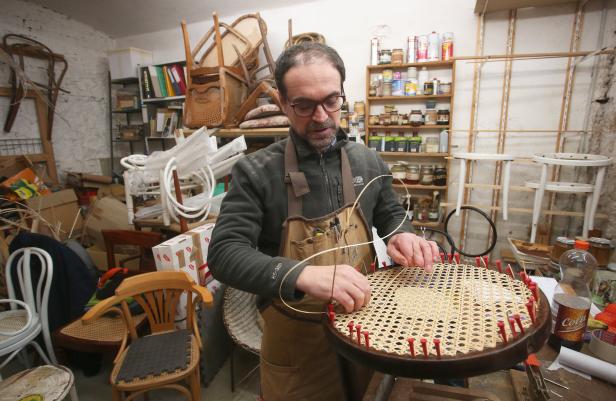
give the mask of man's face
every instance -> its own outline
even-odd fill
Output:
[[[284,83],[287,89],[286,99],[281,99],[283,110],[288,117],[291,125],[295,132],[303,138],[317,151],[321,152],[331,144],[340,124],[340,110],[333,112],[327,112],[321,103],[325,102],[330,105],[332,101],[337,101],[336,96],[341,96],[341,78],[339,72],[327,60],[318,60],[313,63],[294,66],[284,76]],[[305,109],[305,105],[314,104],[318,104],[310,116],[299,116],[296,111],[300,112],[301,108]],[[295,112],[292,105],[295,105]]]

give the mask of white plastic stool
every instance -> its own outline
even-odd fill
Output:
[[[503,207],[503,220],[508,220],[508,204],[510,181],[510,170],[511,162],[516,158],[512,155],[508,154],[494,154],[472,153],[453,153],[453,158],[460,160],[457,201],[456,206],[456,216],[458,216],[462,205],[467,165],[468,160],[503,161],[503,172],[502,199]]]
[[[534,242],[536,238],[537,228],[540,215],[543,198],[545,191],[564,193],[588,193],[585,207],[583,229],[583,236],[587,236],[589,230],[594,229],[594,221],[598,204],[600,193],[605,176],[607,166],[612,163],[612,159],[606,156],[586,154],[564,153],[545,153],[533,155],[533,160],[542,165],[540,180],[526,182],[524,186],[536,189],[534,201],[530,242]],[[549,165],[571,166],[578,167],[598,167],[594,184],[575,183],[567,182],[547,182],[547,170]]]

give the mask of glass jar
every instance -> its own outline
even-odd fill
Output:
[[[433,185],[440,186],[445,186],[447,183],[447,171],[445,166],[441,165],[440,165],[435,168],[434,173]]]
[[[384,69],[383,72],[383,82],[392,82],[393,80],[393,70],[389,69]]]
[[[434,173],[434,167],[431,165],[422,165],[420,173],[420,184],[423,185],[433,185]]]
[[[610,240],[605,238],[591,237],[588,241],[590,245],[589,252],[594,256],[597,261],[597,265],[603,267],[608,265],[613,247]]]
[[[391,57],[391,63],[394,64],[402,64],[404,61],[404,53],[402,49],[393,49]]]
[[[406,176],[405,181],[406,183],[411,185],[415,185],[419,184],[420,174],[420,170],[419,165],[415,164],[411,164],[413,165],[407,165],[406,170]]]
[[[369,95],[370,97],[374,97],[377,96],[377,85],[375,84],[371,84],[369,88]]]
[[[384,112],[386,113],[390,113],[396,110],[395,105],[393,104],[385,104],[384,107]]]
[[[424,120],[424,125],[436,125],[437,123],[437,117],[438,115],[436,109],[426,109]]]
[[[384,97],[388,97],[392,95],[392,82],[383,82],[382,89],[382,96]]]
[[[392,58],[392,54],[391,50],[387,49],[382,49],[379,54],[379,64],[391,64]]]
[[[439,87],[439,93],[444,95],[448,95],[451,94],[451,82],[440,82]]]
[[[432,95],[434,94],[433,90],[434,86],[432,81],[428,81],[424,83],[423,94],[424,95]]]
[[[381,150],[381,139],[382,137],[372,135],[372,136],[369,137],[369,142],[368,140],[369,146],[369,148],[379,151]]]
[[[437,125],[449,125],[450,119],[450,111],[447,109],[439,109],[437,113],[437,119],[436,121]]]
[[[394,180],[404,180],[406,176],[406,167],[405,165],[401,163],[397,163],[391,168],[391,172]],[[401,182],[396,182],[399,183]]]
[[[438,139],[437,137],[430,137],[426,139],[426,147],[425,151],[428,153],[438,153],[439,146]]]
[[[379,125],[379,116],[377,115],[370,115],[369,118],[369,125],[373,126],[374,125]]]
[[[419,126],[423,125],[423,115],[421,111],[416,109],[412,110],[409,116],[409,121],[411,126]]]
[[[564,252],[573,248],[576,240],[565,237],[561,237],[557,237],[551,252],[551,260],[555,262],[559,261],[560,257]]]
[[[403,137],[396,137],[395,139],[396,147],[396,151],[399,152],[406,152],[407,150],[407,138]]]
[[[408,116],[407,114],[402,114],[400,115],[399,116],[399,125],[403,125],[404,126],[409,125],[409,121]]]
[[[416,153],[420,152],[422,140],[422,138],[418,136],[413,136],[408,139],[408,143],[407,146],[408,152]]]
[[[394,110],[395,111],[390,112],[390,125],[399,125],[399,117],[398,112]]]
[[[385,138],[384,136],[384,151],[388,152],[392,152],[396,151],[394,137],[390,136],[386,136]]]

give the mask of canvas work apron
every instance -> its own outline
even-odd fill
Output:
[[[265,401],[340,401],[346,399],[335,352],[327,342],[321,320],[322,314],[303,314],[287,308],[278,298],[262,312],[264,323],[260,366],[262,395]],[[302,217],[302,196],[310,191],[304,175],[299,171],[296,152],[290,137],[285,150],[285,171],[288,193],[288,217],[284,224],[280,255],[297,260],[302,260],[320,251],[346,245],[369,242],[371,238],[371,232],[358,206],[351,215],[352,203],[356,200],[349,160],[345,150],[341,148],[341,171],[345,206],[325,216],[309,219]],[[338,264],[349,264],[365,274],[374,258],[374,252],[371,244],[324,253],[310,260],[307,264],[322,266]],[[306,296],[300,301],[288,303],[301,311],[324,311],[326,302]]]

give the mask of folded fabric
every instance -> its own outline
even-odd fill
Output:
[[[277,105],[273,104],[267,104],[265,105],[259,106],[249,111],[246,115],[244,119],[245,121],[275,115],[282,114],[281,110]]]
[[[242,129],[256,128],[275,127],[281,127],[290,125],[287,116],[283,115],[278,115],[256,119],[245,121],[239,124],[239,128]]]

